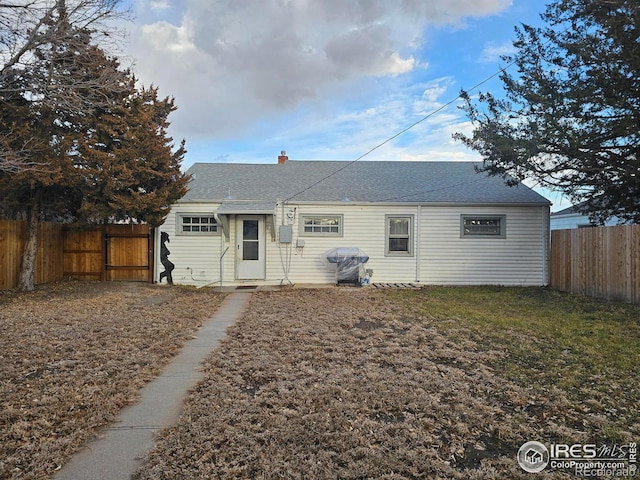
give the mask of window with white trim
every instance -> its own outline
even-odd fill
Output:
[[[463,215],[461,217],[461,237],[476,237],[499,238],[506,238],[506,215]]]
[[[413,216],[404,216],[386,215],[386,256],[413,256]]]
[[[300,231],[301,235],[312,236],[312,235],[329,236],[342,236],[343,215],[302,215]]]
[[[216,234],[218,231],[218,227],[213,215],[179,215],[179,234],[186,234],[205,235]]]

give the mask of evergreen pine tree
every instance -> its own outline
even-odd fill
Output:
[[[171,137],[167,137],[168,115],[177,108],[169,98],[159,99],[157,88],[142,88],[134,91],[108,111],[100,110],[93,120],[92,129],[78,142],[78,153],[81,160],[83,175],[89,188],[84,192],[79,217],[82,221],[106,223],[116,221],[143,221],[155,226],[162,223],[171,205],[185,194],[188,177],[179,171],[185,152],[183,140],[175,152]]]
[[[26,219],[28,226],[18,286],[22,290],[32,290],[38,241],[39,223],[44,220],[102,223],[121,221],[145,221],[157,226],[165,218],[170,205],[186,193],[187,177],[179,169],[185,152],[184,141],[174,153],[172,139],[167,137],[168,116],[175,108],[172,99],[157,100],[157,88],[136,90],[136,81],[131,72],[121,69],[116,59],[108,57],[98,46],[91,44],[91,31],[75,29],[73,35],[62,36],[67,42],[40,45],[36,50],[39,68],[30,70],[30,75],[48,75],[49,81],[29,82],[29,76],[22,73],[21,87],[2,108],[13,109],[13,117],[7,115],[5,122],[15,118],[16,127],[30,132],[37,143],[37,168],[23,169],[15,173],[0,170],[0,188],[6,193],[0,201],[0,207],[6,216]],[[52,28],[63,29],[67,17],[63,1],[59,1],[55,19],[51,17]]]
[[[488,93],[481,94],[476,104],[467,94],[465,110],[476,127],[471,137],[460,134],[455,135],[468,146],[482,154],[484,161],[483,170],[494,175],[507,175],[518,180],[532,179],[539,184],[564,192],[576,203],[584,202],[584,211],[598,224],[613,216],[631,222],[640,222],[640,4],[635,0],[554,0],[542,17],[548,25],[542,29],[525,26],[517,30],[516,55],[503,59],[516,64],[518,75],[511,75],[505,71],[501,76],[506,93],[506,99],[500,99]]]

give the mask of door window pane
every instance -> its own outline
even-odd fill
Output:
[[[258,220],[243,220],[243,240],[258,240]]]
[[[259,220],[243,220],[243,260],[259,260],[259,255],[258,228],[259,224]]]
[[[243,260],[259,260],[259,243],[256,241],[243,241]]]

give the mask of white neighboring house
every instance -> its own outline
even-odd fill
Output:
[[[550,222],[550,226],[551,230],[570,229],[582,228],[594,226],[590,221],[588,215],[578,212],[579,205],[575,206],[572,206],[556,212],[551,213]],[[613,217],[607,221],[604,226],[614,226],[619,224],[619,220],[617,217]]]
[[[330,161],[290,161],[283,151],[276,164],[196,163],[187,172],[193,176],[187,194],[173,206],[164,224],[156,230],[156,281],[169,266],[174,284],[217,285],[327,284],[336,282],[336,265],[327,261],[327,253],[337,247],[357,247],[370,258],[364,267],[373,271],[371,282],[397,282],[445,285],[493,284],[498,285],[548,285],[549,225],[550,202],[524,185],[508,187],[501,178],[476,173],[473,162],[436,162],[362,161],[353,163]],[[165,249],[165,267],[160,258],[162,236]]]

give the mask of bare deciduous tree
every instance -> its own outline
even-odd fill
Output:
[[[0,0],[0,98],[17,94],[21,95],[32,104],[55,111],[69,111],[79,114],[87,113],[97,106],[102,99],[95,96],[86,96],[85,92],[122,88],[120,75],[106,69],[101,76],[85,78],[62,71],[49,68],[50,59],[42,59],[42,51],[47,50],[54,53],[59,45],[64,45],[67,49],[75,43],[85,43],[87,34],[102,45],[112,44],[119,35],[113,21],[127,17],[127,12],[118,8],[119,0]],[[34,155],[39,145],[25,129],[15,127],[1,118],[0,123],[4,132],[0,141],[0,172],[14,173],[43,166]],[[78,58],[76,65],[84,60]]]
[[[8,131],[0,133],[0,170],[9,173],[17,173],[26,169],[34,169],[42,166],[42,163],[33,158],[32,154],[38,141],[35,137],[22,138],[22,145],[17,147],[14,145],[19,138],[19,135],[12,131]]]

